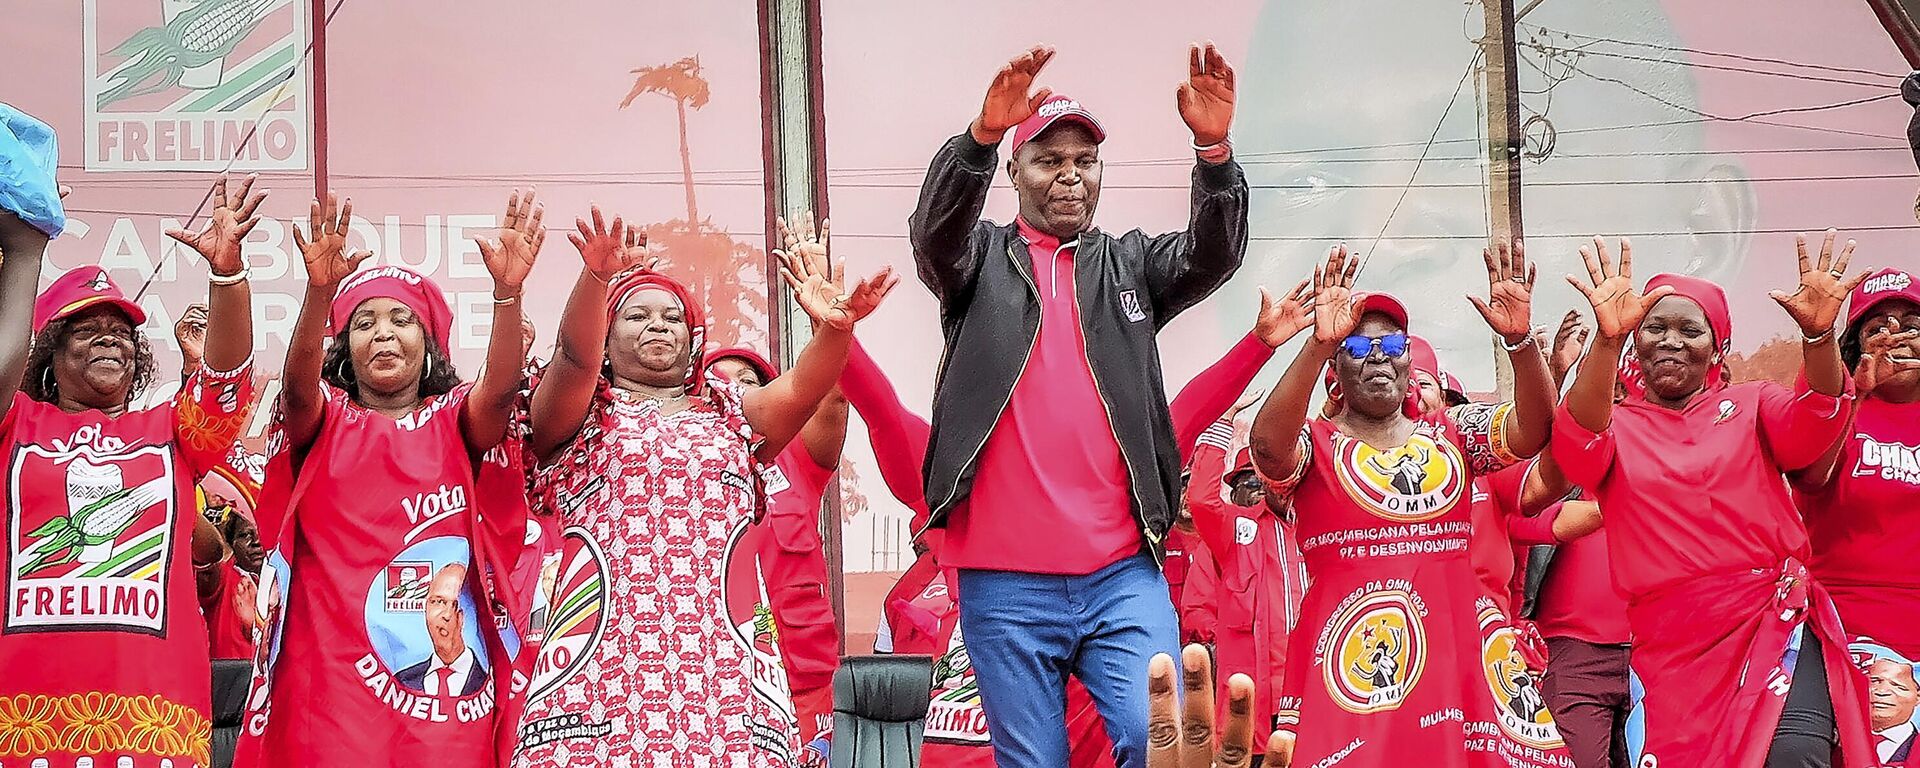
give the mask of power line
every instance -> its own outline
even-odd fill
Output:
[[[680,171],[566,171],[547,174],[500,172],[487,174],[333,173],[332,177],[374,181],[433,181],[514,184],[596,185],[607,183],[637,183],[637,177],[662,177],[648,180],[664,184],[682,184],[684,180]],[[1879,151],[1911,152],[1911,148],[1903,144],[1803,147],[1765,147],[1719,150],[1622,151],[1577,153],[1556,152],[1554,158],[1583,159],[1735,155],[1810,154]],[[182,184],[181,175],[202,173],[158,171],[138,174],[106,174],[86,182],[88,188],[170,187]],[[916,167],[897,170],[852,168],[828,171],[829,179],[868,178],[923,174],[925,169]],[[1413,155],[1386,157],[1318,157],[1305,161],[1320,164],[1382,164],[1415,162],[1418,158]],[[763,184],[758,175],[747,179],[719,178],[738,171],[695,172],[695,186]],[[1127,168],[1171,164],[1172,160],[1116,160],[1105,163],[1108,168]],[[1242,166],[1293,164],[1302,160],[1246,157],[1238,159]],[[302,173],[257,172],[262,181],[303,180],[309,177]],[[1478,161],[1479,155],[1428,156],[1428,162]]]
[[[1398,197],[1368,248],[1354,274],[1356,282],[1370,260],[1372,254],[1413,187],[1420,169],[1462,90],[1484,55],[1484,48],[1479,48],[1468,63],[1454,90],[1436,123],[1411,172],[1406,183],[1402,186]]]
[[[1754,229],[1622,232],[1607,233],[1606,237],[1651,238],[1726,235],[1803,234],[1813,235],[1831,227],[1828,223],[1804,227],[1758,228]],[[1251,235],[1250,240],[1268,242],[1300,242],[1323,243],[1351,241],[1367,237],[1364,233],[1344,236],[1334,235]],[[1454,235],[1450,234],[1418,234],[1414,235],[1396,235],[1393,239],[1397,241],[1466,241],[1481,242],[1485,240],[1485,234]],[[1920,231],[1920,223],[1871,225],[1835,227],[1843,234],[1863,232]],[[908,236],[904,233],[850,233],[835,231],[834,238],[894,240],[905,240]],[[1526,238],[1530,241],[1560,238],[1591,238],[1594,232],[1574,233],[1530,233]]]
[[[1781,108],[1755,112],[1736,117],[1729,117],[1717,115],[1672,101],[1621,79],[1594,74],[1573,64],[1574,70],[1592,79],[1621,86],[1645,98],[1674,109],[1695,115],[1706,120],[1720,122],[1749,122],[1757,124],[1805,129],[1870,137],[1891,139],[1896,137],[1837,129],[1759,120],[1758,118],[1783,114],[1822,111],[1859,105],[1899,97],[1898,91],[1823,105]]]
[[[142,283],[133,300],[137,302],[142,298],[175,249],[163,248],[161,256],[156,262],[154,268]],[[274,87],[278,88],[295,77],[312,52],[315,42],[311,36],[298,61]],[[239,143],[242,147],[251,142],[262,122],[260,118],[271,109],[276,100],[269,99],[262,108]],[[213,196],[213,189],[211,185],[193,213],[183,226],[183,230],[192,228]],[[332,20],[346,0],[336,0],[322,24],[329,27]],[[240,155],[236,152],[226,163],[220,173],[224,175],[230,171]]]
[[[1582,49],[1581,54],[1626,60],[1673,65],[1678,67],[1751,74],[1810,82],[1840,84],[1881,89],[1897,87],[1898,83],[1879,83],[1809,75],[1805,75],[1699,62],[1688,62],[1593,49]]]
[[[1484,186],[1479,182],[1411,182],[1403,183],[1249,183],[1249,189],[1280,191],[1315,191],[1443,189],[1476,189]],[[1529,189],[1569,187],[1630,186],[1678,186],[1722,183],[1721,180],[1680,178],[1642,179],[1594,179],[1535,180],[1526,183]],[[1913,173],[1878,173],[1756,177],[1745,179],[1743,183],[1803,183],[1862,182],[1913,179]],[[1102,185],[1105,190],[1167,191],[1187,191],[1191,186],[1177,183],[1117,183]],[[123,216],[174,217],[175,212],[68,207],[76,213]],[[831,189],[917,189],[920,185],[913,183],[840,183],[831,185]],[[455,184],[362,185],[361,190],[416,189],[461,189]],[[676,183],[648,181],[617,182],[599,182],[596,186],[680,186]],[[739,184],[705,184],[704,186],[760,186]],[[534,180],[540,184],[550,184],[553,180]]]
[[[1296,157],[1315,162],[1363,163],[1416,161],[1410,156],[1382,158],[1320,158],[1313,155],[1366,152],[1387,149],[1478,143],[1478,139],[1464,137],[1427,142],[1410,141],[1235,153],[1235,159],[1244,166],[1294,162]],[[1722,152],[1711,150],[1563,154],[1559,157],[1614,157],[1773,152],[1827,152],[1877,150],[1907,150],[1906,137],[1752,119],[1741,121],[1760,125],[1847,136],[1879,139],[1903,143],[1860,147],[1780,148]],[[421,174],[333,173],[336,178],[377,179],[471,180],[504,183],[552,182],[561,183],[602,177],[621,178],[643,175],[682,178],[681,171],[576,171],[543,177],[506,173],[480,174]],[[1689,118],[1560,130],[1560,136],[1598,134],[1729,120],[1715,116],[1702,116],[1694,109],[1676,107],[1697,115]],[[167,176],[204,174],[200,171],[153,171],[140,174],[115,174],[86,182],[90,185],[150,183],[158,185],[173,182]],[[925,166],[898,166],[848,167],[828,170],[829,179],[873,175],[919,174],[925,172]],[[1138,167],[1193,164],[1192,156],[1109,160],[1106,167]],[[755,185],[762,183],[759,169],[697,171],[696,184],[712,183],[701,179],[714,175],[743,175]],[[1850,102],[1789,108],[1780,112],[1808,112],[1851,106],[1858,102]],[[261,171],[256,173],[264,179],[306,177],[295,173]],[[1428,158],[1435,160],[1477,160],[1477,155]],[[59,168],[86,171],[84,165],[64,164]]]
[[[1595,41],[1635,47],[1733,59],[1758,63],[1767,63],[1822,71],[1883,77],[1898,81],[1903,79],[1903,75],[1873,70],[1826,65],[1733,53],[1658,44],[1648,42],[1622,40],[1551,28],[1541,25],[1520,22],[1520,25],[1548,32]]]

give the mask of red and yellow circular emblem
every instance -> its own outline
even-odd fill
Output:
[[[1451,443],[1417,432],[1402,446],[1382,451],[1358,440],[1337,433],[1333,439],[1333,468],[1341,486],[1356,503],[1374,515],[1395,522],[1420,522],[1440,517],[1452,509],[1464,495],[1468,480],[1459,453]]]
[[[1322,665],[1325,682],[1333,702],[1348,712],[1363,714],[1395,710],[1404,702],[1423,673],[1427,655],[1427,641],[1412,594],[1394,589],[1371,592],[1353,601],[1332,619],[1330,636],[1333,642]]]
[[[1562,748],[1564,744],[1550,713],[1538,681],[1531,673],[1519,650],[1517,635],[1495,610],[1496,621],[1488,622],[1486,614],[1482,616],[1483,632],[1482,657],[1484,677],[1495,706],[1495,718],[1501,730],[1514,740],[1537,749],[1548,750]]]

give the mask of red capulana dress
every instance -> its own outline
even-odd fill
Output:
[[[83,759],[100,768],[208,765],[210,673],[206,629],[197,597],[191,551],[197,479],[220,462],[243,427],[251,394],[250,366],[228,373],[198,372],[169,403],[112,418],[95,409],[74,414],[17,393],[0,424],[0,445],[5,451],[5,607],[0,612],[0,764],[70,768]]]
[[[785,766],[797,756],[794,716],[774,636],[775,629],[745,536],[765,505],[764,464],[753,454],[761,439],[746,422],[740,388],[711,375],[686,410],[665,416],[653,399],[634,400],[602,386],[580,434],[538,479],[537,514],[558,516],[565,528],[549,623],[520,728],[519,766]]]
[[[1870,766],[1876,758],[1867,741],[1864,709],[1833,602],[1805,565],[1810,555],[1807,532],[1782,474],[1809,465],[1840,437],[1847,416],[1844,399],[1765,382],[1710,387],[1677,410],[1654,405],[1635,395],[1616,405],[1608,429],[1599,434],[1583,429],[1563,407],[1556,421],[1552,450],[1569,480],[1593,492],[1606,517],[1607,539],[1615,582],[1626,597],[1634,644],[1631,665],[1644,686],[1645,740],[1643,758],[1664,766],[1723,766],[1753,768],[1763,765],[1790,687],[1792,670],[1784,666],[1791,637],[1804,627],[1804,640],[1822,642],[1842,753],[1838,766]]]
[[[1505,658],[1468,556],[1473,479],[1515,462],[1502,430],[1511,404],[1468,404],[1417,424],[1407,444],[1382,450],[1340,432],[1332,420],[1316,419],[1302,432],[1299,464],[1290,477],[1268,479],[1269,493],[1290,500],[1297,512],[1299,545],[1311,577],[1285,665],[1283,691],[1276,707],[1276,731],[1295,734],[1294,765],[1403,766],[1411,755],[1432,768],[1565,765],[1544,703],[1507,680],[1491,679],[1486,657]]]
[[[397,419],[363,408],[342,391],[326,386],[320,433],[295,464],[283,445],[273,446],[262,516],[262,539],[273,544],[259,584],[265,626],[256,649],[257,672],[240,753],[244,765],[271,766],[430,765],[447,768],[498,766],[496,709],[512,653],[482,583],[491,553],[499,550],[480,514],[486,503],[475,490],[477,459],[469,453],[461,424],[470,384],[428,399],[415,412]]]

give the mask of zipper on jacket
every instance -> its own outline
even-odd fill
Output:
[[[1082,337],[1082,355],[1086,360],[1090,375],[1096,386],[1096,394],[1106,415],[1109,428],[1122,455],[1129,474],[1126,480],[1129,498],[1133,505],[1132,512],[1143,535],[1150,543],[1149,550],[1153,555],[1157,565],[1164,566],[1164,548],[1161,544],[1163,537],[1150,529],[1144,514],[1144,508],[1136,492],[1137,470],[1113,421],[1112,410],[1107,401],[1106,391],[1100,380],[1092,360],[1086,353],[1088,342],[1087,327],[1079,298],[1082,282],[1077,274],[1078,254],[1076,254],[1076,280],[1073,293],[1073,297]]]
[[[1040,323],[1045,321],[1042,313],[1012,386],[1008,388],[1006,397],[998,408],[988,429],[963,463],[957,478],[964,475],[978,458],[993,430],[1009,405],[1015,388],[1023,376],[1037,345]],[[1027,284],[1034,299],[1038,301],[1040,297],[1036,281],[1015,255],[1010,240],[1004,253]],[[932,527],[934,516],[930,513],[927,520],[911,537],[911,541],[917,541]],[[954,488],[935,508],[946,508],[958,493],[957,480]]]

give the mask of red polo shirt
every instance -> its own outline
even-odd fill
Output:
[[[1088,363],[1077,301],[1074,267],[1075,242],[1062,242],[1019,221],[1018,228],[1027,245],[1041,314],[1038,332],[1026,365],[981,452],[971,495],[952,515],[941,560],[957,568],[1069,575],[1089,574],[1139,551],[1141,535],[1132,512],[1128,470]]]

